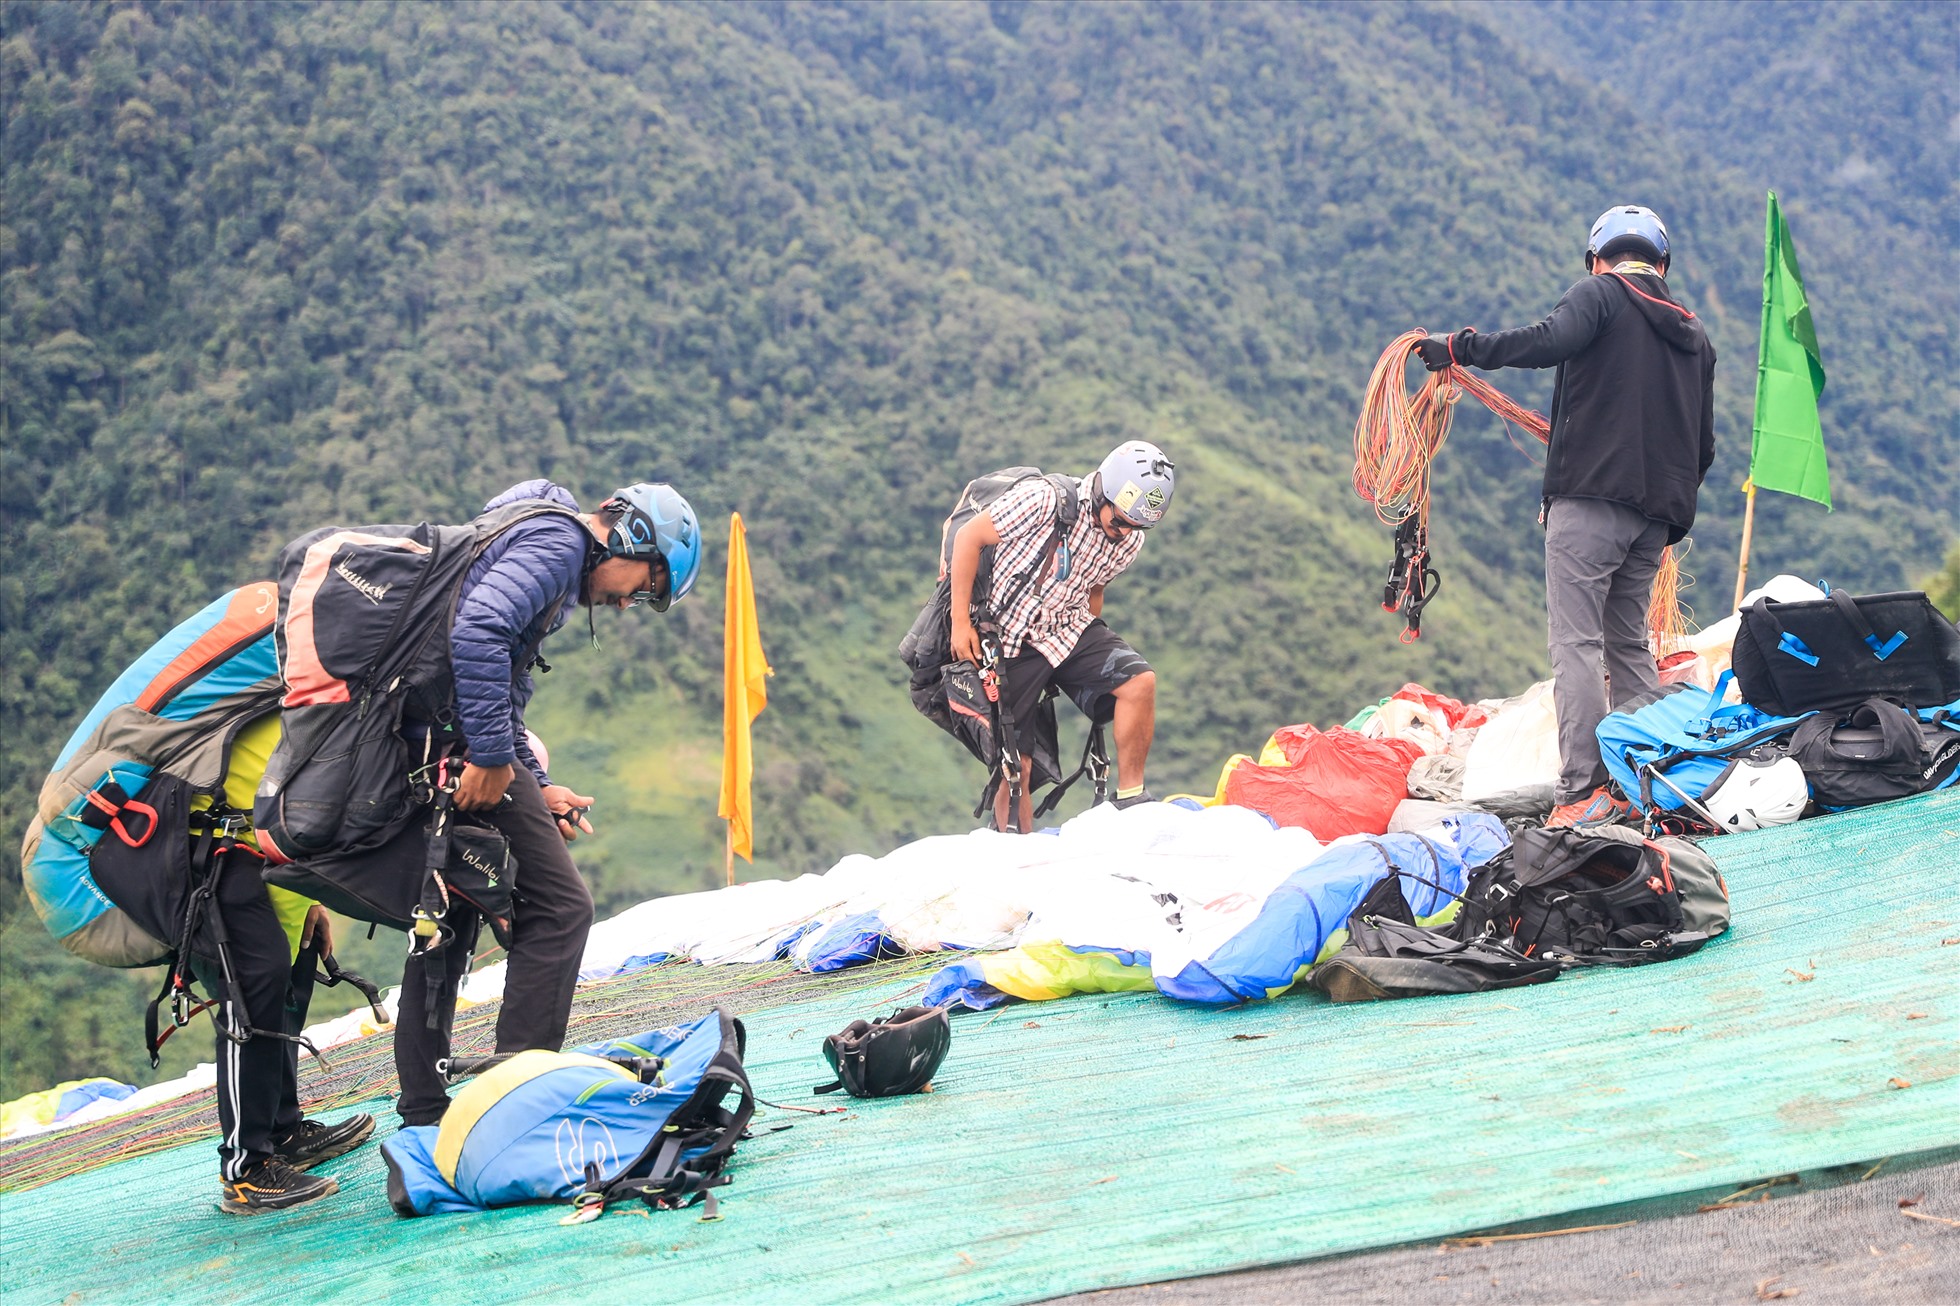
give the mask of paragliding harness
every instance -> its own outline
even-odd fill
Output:
[[[1501,940],[1527,957],[1577,965],[1630,966],[1691,954],[1727,926],[1726,890],[1711,859],[1688,841],[1658,842],[1617,826],[1600,829],[1534,828],[1521,832],[1514,843],[1471,874],[1452,932],[1460,939]],[[1710,886],[1719,894],[1720,906],[1712,905]]]
[[[1054,810],[1071,786],[1085,774],[1091,776],[1097,804],[1107,799],[1109,762],[1102,721],[1091,720],[1081,762],[1068,776],[1060,776],[1052,686],[1041,697],[1034,722],[1018,722],[1002,698],[1004,661],[1000,654],[1000,629],[993,609],[1009,610],[1050,565],[1080,513],[1076,482],[1062,475],[1045,476],[1058,492],[1059,502],[1049,541],[996,606],[985,601],[992,588],[993,549],[984,549],[973,583],[972,621],[984,649],[982,664],[953,660],[951,649],[951,557],[954,538],[966,523],[1015,487],[1045,474],[1026,466],[998,470],[968,482],[942,528],[940,575],[934,594],[915,619],[898,652],[912,673],[910,691],[916,709],[967,746],[990,770],[973,815],[986,817],[1003,782],[1009,788],[1011,820],[1018,821],[1024,753],[1032,749],[1033,786],[1053,785],[1033,814],[1037,819]]]
[[[1648,835],[1692,820],[1707,831],[1722,827],[1701,801],[1722,782],[1741,759],[1782,742],[1811,716],[1773,717],[1750,705],[1725,701],[1734,672],[1725,670],[1710,691],[1691,684],[1664,685],[1650,695],[1639,695],[1605,717],[1597,729],[1602,758],[1611,778],[1627,793],[1645,819]]]
[[[1312,967],[1307,983],[1337,1003],[1383,1000],[1436,994],[1478,992],[1547,982],[1557,978],[1565,968],[1555,960],[1530,957],[1506,939],[1483,936],[1459,939],[1449,926],[1420,926],[1401,888],[1402,874],[1462,901],[1461,897],[1435,881],[1404,871],[1392,870],[1364,898],[1347,919],[1348,941],[1336,955]]]
[[[1404,643],[1412,643],[1419,639],[1423,610],[1440,590],[1440,575],[1431,560],[1426,523],[1421,517],[1412,516],[1403,520],[1396,530],[1395,543],[1396,555],[1390,566],[1382,601],[1382,610],[1400,615],[1406,624],[1400,639]]]
[[[325,528],[294,540],[281,554],[278,637],[286,689],[283,733],[258,793],[255,817],[270,862],[267,880],[320,899],[360,919],[408,930],[411,957],[445,949],[455,935],[445,919],[458,898],[476,907],[503,945],[509,946],[514,867],[506,839],[492,827],[455,823],[453,797],[460,770],[461,745],[444,634],[452,628],[469,568],[493,540],[520,523],[544,516],[579,517],[568,509],[543,501],[521,501],[486,514],[463,526]],[[398,838],[421,811],[429,812],[413,905],[403,908],[400,860],[409,846]],[[406,715],[426,720],[421,762],[413,766],[399,727]],[[427,1023],[438,1028],[443,967],[430,966]],[[542,663],[535,643],[512,662],[525,669]]]
[[[467,571],[494,539],[521,523],[548,515],[580,521],[576,513],[546,501],[520,501],[458,526],[323,528],[290,542],[281,553],[276,636],[285,686],[282,733],[257,794],[253,816],[262,849],[271,862],[301,861],[377,849],[408,825],[417,813],[409,749],[400,728],[405,718],[425,721],[438,744],[421,759],[426,768],[438,754],[459,748],[446,636],[453,626]],[[536,663],[534,647],[513,662],[519,668]]]
[[[306,1036],[256,1028],[244,1019],[240,984],[218,895],[221,879],[240,859],[257,864],[263,858],[239,837],[250,828],[246,814],[218,803],[211,808],[190,813],[189,885],[163,984],[145,1010],[145,1039],[152,1069],[160,1066],[160,1050],[171,1034],[214,1005],[217,999],[197,1000],[192,967],[193,952],[215,959],[232,1004],[232,1020],[212,1020],[221,1037],[239,1045],[260,1037],[296,1044],[326,1066],[320,1050]],[[330,953],[316,958],[324,970],[314,981],[331,986],[347,981],[366,997],[378,1023],[387,1023],[378,986],[341,966]],[[169,1001],[171,1024],[161,1027],[160,1009]]]

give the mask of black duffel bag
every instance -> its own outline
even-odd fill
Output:
[[[1780,604],[1764,597],[1743,610],[1733,650],[1733,666],[1745,702],[1773,715],[1796,716],[1811,711],[1845,711],[1877,696],[1919,707],[1932,707],[1960,700],[1960,632],[1918,591],[1854,597],[1837,590],[1824,599]]]
[[[1789,744],[1790,754],[1803,768],[1815,802],[1832,809],[1857,807],[1927,792],[1948,783],[1960,767],[1960,732],[1937,722],[1927,722],[1893,702],[1872,698],[1843,716],[1828,712],[1810,718],[1796,729]]]

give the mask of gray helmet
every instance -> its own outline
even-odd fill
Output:
[[[1148,529],[1161,521],[1175,489],[1174,465],[1156,445],[1141,441],[1131,441],[1116,448],[1100,463],[1092,489],[1096,504],[1109,503],[1120,517],[1138,529]]]

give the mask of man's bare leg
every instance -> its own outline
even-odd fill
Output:
[[[1114,690],[1115,708],[1113,725],[1117,755],[1118,780],[1121,790],[1134,790],[1144,787],[1145,764],[1154,735],[1154,707],[1155,671],[1144,671]]]
[[[1032,830],[1032,802],[1030,790],[1031,772],[1031,760],[1024,757],[1021,764],[1022,775],[1019,832],[1026,833]],[[1008,819],[1009,805],[1009,785],[1004,781],[996,787],[994,803],[995,829],[1005,832],[1011,830]]]

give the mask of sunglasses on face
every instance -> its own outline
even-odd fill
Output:
[[[664,558],[656,556],[648,559],[649,575],[649,588],[635,591],[628,596],[628,607],[647,605],[658,607],[666,602],[670,584],[670,576]]]

